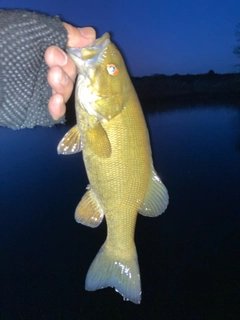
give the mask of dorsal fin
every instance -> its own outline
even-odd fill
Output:
[[[149,185],[142,203],[138,210],[138,212],[142,215],[150,217],[155,217],[163,213],[166,209],[168,205],[169,199],[168,192],[165,186],[161,181],[155,170],[152,165],[152,167],[151,174],[149,180]]]

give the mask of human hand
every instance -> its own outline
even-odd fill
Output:
[[[58,47],[54,46],[49,46],[45,53],[45,60],[50,69],[48,73],[48,82],[52,89],[52,96],[49,101],[48,105],[49,111],[55,121],[61,118],[65,114],[66,110],[66,103],[70,97],[73,89],[77,73],[77,69],[75,64],[68,54],[62,50]],[[83,47],[92,44],[96,38],[96,34],[94,29],[90,27],[80,28],[79,29],[70,25],[71,24],[63,23],[64,27],[67,29],[68,35],[68,41],[67,46],[72,47]]]

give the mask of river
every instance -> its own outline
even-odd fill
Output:
[[[105,319],[177,319],[238,319],[240,315],[239,299],[240,295],[239,277],[240,176],[240,103],[188,103],[170,105],[165,108],[145,108],[145,112],[150,134],[155,167],[168,189],[170,197],[170,203],[166,212],[158,218],[138,217],[136,229],[136,240],[142,280],[142,304],[138,305],[123,301],[121,296],[109,288],[92,292],[84,291],[84,282],[89,265],[105,239],[106,233],[105,221],[97,229],[90,229],[75,222],[74,211],[88,183],[81,155],[59,156],[56,151],[57,144],[69,127],[61,126],[15,131],[0,127],[0,222],[1,228],[0,241],[1,308],[0,319],[46,320]]]

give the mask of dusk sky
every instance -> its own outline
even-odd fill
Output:
[[[235,65],[240,62],[232,52],[237,43],[235,35],[236,25],[240,23],[240,0],[150,0],[146,1],[136,0],[108,1],[95,0],[83,1],[69,0],[65,1],[53,0],[42,0],[37,2],[30,0],[0,0],[0,8],[15,8],[26,9],[44,12],[53,15],[58,15],[65,21],[80,26],[93,26],[97,31],[98,37],[107,31],[111,33],[112,39],[118,46],[124,54],[130,73],[134,76],[151,75],[157,73],[170,75],[175,74],[191,74],[206,73],[211,69],[218,73],[236,72],[240,71]]]

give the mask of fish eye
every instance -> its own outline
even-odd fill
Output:
[[[112,64],[107,64],[107,70],[109,74],[114,76],[117,75],[119,70],[118,69],[115,64],[114,64],[110,63]]]

